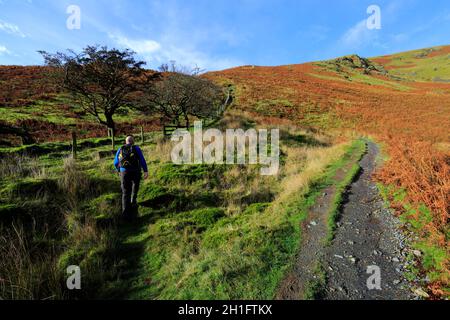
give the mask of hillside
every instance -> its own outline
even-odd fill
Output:
[[[25,128],[37,142],[66,140],[70,138],[71,131],[75,128],[81,138],[104,137],[106,129],[96,122],[95,118],[80,108],[71,105],[69,97],[58,88],[51,79],[49,67],[33,66],[26,67],[20,66],[0,66],[0,124],[17,127]],[[119,134],[125,132],[136,126],[143,126],[148,130],[155,130],[158,126],[158,120],[140,121],[135,112],[124,107],[116,116]],[[20,145],[21,141],[16,136],[0,134],[0,146]]]
[[[305,126],[318,127],[324,130],[350,134],[357,132],[370,136],[383,143],[387,161],[376,174],[376,178],[387,188],[386,198],[402,217],[420,237],[417,246],[426,249],[426,269],[431,270],[433,280],[448,285],[449,278],[448,265],[448,222],[450,206],[450,149],[448,129],[450,125],[450,84],[446,82],[450,60],[450,46],[433,48],[369,59],[363,59],[355,55],[328,61],[275,67],[262,67],[246,66],[207,74],[210,79],[236,87],[238,106],[251,114],[264,116],[267,123],[279,123],[280,119]]]
[[[367,68],[359,67],[353,63],[348,63],[352,56],[329,61],[276,67],[255,67],[247,66],[211,73],[207,76],[217,81],[236,85],[240,105],[245,106],[246,110],[270,117],[295,119],[306,124],[339,127],[343,126],[376,132],[382,122],[382,131],[385,135],[396,134],[408,137],[412,131],[418,140],[430,141],[444,148],[448,138],[444,128],[449,124],[447,100],[450,94],[450,85],[443,83],[421,82],[398,78],[398,74],[391,73],[389,65],[380,64],[380,57],[372,60],[377,63]],[[444,58],[437,61],[445,61],[442,66],[434,63],[423,63],[422,73],[432,69],[444,69],[449,54],[443,51]],[[447,72],[443,71],[439,76],[445,78]],[[437,60],[436,51],[430,59]],[[375,65],[380,65],[380,72]],[[353,56],[358,61],[359,56]],[[424,69],[427,64],[430,69]]]
[[[450,46],[439,46],[425,49],[390,55],[374,58],[373,61],[384,65],[390,74],[406,79],[414,81],[417,81],[450,83]]]
[[[0,270],[15,270],[17,264],[24,263],[11,283],[23,281],[26,291],[16,291],[0,286],[0,296],[13,294],[25,298],[46,297],[67,298],[67,293],[59,291],[58,272],[48,287],[35,279],[45,277],[69,263],[79,263],[91,271],[86,282],[89,289],[77,298],[228,299],[273,299],[303,236],[299,222],[310,221],[309,212],[314,205],[320,208],[327,198],[331,204],[331,216],[322,227],[324,235],[332,237],[340,204],[345,190],[361,169],[358,164],[368,146],[372,147],[370,170],[375,175],[364,174],[354,188],[366,190],[371,177],[371,192],[378,187],[385,203],[394,209],[404,224],[402,228],[413,240],[412,246],[419,251],[420,259],[407,270],[415,280],[419,274],[423,275],[431,297],[449,296],[449,266],[450,142],[448,131],[450,124],[450,45],[367,59],[355,54],[326,61],[274,67],[244,66],[202,75],[216,82],[234,88],[234,103],[217,125],[220,129],[276,126],[281,132],[281,174],[277,177],[260,177],[253,166],[175,166],[169,160],[170,144],[159,136],[157,120],[144,118],[136,111],[125,109],[116,117],[119,127],[119,135],[136,131],[136,126],[144,126],[146,132],[144,152],[150,164],[151,178],[144,183],[139,194],[142,204],[139,219],[132,225],[115,224],[119,205],[120,189],[109,158],[101,155],[110,154],[105,129],[79,108],[72,106],[68,97],[50,84],[45,67],[0,66],[0,125],[26,129],[38,144],[30,146],[35,155],[16,154],[20,139],[10,134],[0,135],[1,172],[0,191],[0,221],[31,220],[38,225],[27,240],[32,248],[44,248],[34,263],[36,275],[27,271],[28,251],[19,247],[17,252],[5,245],[0,246],[13,263],[0,263]],[[72,161],[68,156],[70,133],[75,127],[81,139],[78,160]],[[25,233],[5,232],[1,243],[12,244]],[[367,192],[363,191],[358,199],[365,201]]]

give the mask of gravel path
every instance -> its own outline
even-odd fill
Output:
[[[375,161],[379,151],[377,145],[369,141],[367,153],[360,162],[361,172],[349,189],[346,194],[346,200],[342,208],[340,218],[334,239],[330,246],[325,248],[324,260],[323,264],[327,275],[327,284],[323,298],[331,300],[351,300],[378,299],[382,300],[403,299],[412,299],[410,286],[402,275],[404,262],[401,251],[405,249],[405,238],[398,230],[399,222],[385,206],[374,183],[371,179],[371,175],[375,168]],[[367,272],[370,266],[375,266],[379,268],[381,277],[381,290],[375,289],[370,290],[367,285],[368,278],[372,275]]]

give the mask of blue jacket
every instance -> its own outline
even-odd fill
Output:
[[[148,172],[147,164],[145,159],[141,150],[138,146],[132,146],[134,147],[139,158],[139,163],[144,172]],[[114,165],[117,170],[118,171],[123,172],[127,171],[123,168],[120,168],[119,156],[120,154],[121,148],[119,148],[116,154],[114,161]]]

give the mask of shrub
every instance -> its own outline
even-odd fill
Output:
[[[64,159],[63,172],[58,182],[61,189],[65,194],[68,204],[70,208],[75,208],[79,205],[79,200],[85,197],[89,194],[89,190],[90,182],[87,176],[81,171],[77,165],[76,160],[71,157]]]

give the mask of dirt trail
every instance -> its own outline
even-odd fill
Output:
[[[371,179],[375,166],[376,158],[379,152],[377,145],[367,140],[367,152],[360,162],[361,171],[349,187],[345,195],[345,201],[342,205],[335,237],[329,246],[324,246],[324,240],[327,234],[326,220],[329,213],[329,206],[335,194],[335,187],[331,186],[324,190],[323,195],[311,209],[309,218],[303,225],[302,242],[299,254],[294,268],[281,285],[277,298],[282,299],[304,299],[306,290],[310,284],[318,276],[314,271],[319,262],[326,274],[326,283],[320,298],[332,300],[395,299],[411,299],[411,293],[410,285],[406,282],[402,275],[404,262],[401,252],[405,249],[405,239],[399,230],[399,222],[385,206],[375,184]],[[367,280],[371,275],[366,272],[369,266],[378,266],[381,272],[381,290],[370,290],[367,286]],[[337,172],[335,180],[342,179],[350,164]]]
[[[316,271],[324,256],[324,248],[325,242],[328,232],[327,222],[331,204],[336,193],[336,185],[330,185],[323,190],[313,206],[309,210],[308,217],[302,222],[301,229],[301,245],[293,268],[282,282],[278,290],[276,299],[287,300],[302,300],[308,298],[305,294],[306,289],[316,280],[317,275]],[[350,168],[351,168],[355,162],[351,161],[342,168],[338,169],[334,177],[335,182],[343,179]]]
[[[404,262],[402,252],[405,248],[405,238],[399,231],[399,222],[385,206],[383,201],[375,184],[370,178],[375,168],[376,158],[379,152],[377,145],[369,141],[367,143],[368,148],[367,153],[360,162],[361,172],[346,194],[346,201],[343,205],[340,219],[334,240],[330,246],[326,248],[325,259],[325,267],[328,274],[328,282],[326,288],[325,299],[411,299],[411,291],[409,285],[402,276]],[[381,274],[381,290],[369,290],[366,283],[370,275],[367,271],[369,266],[376,266],[380,268]]]

